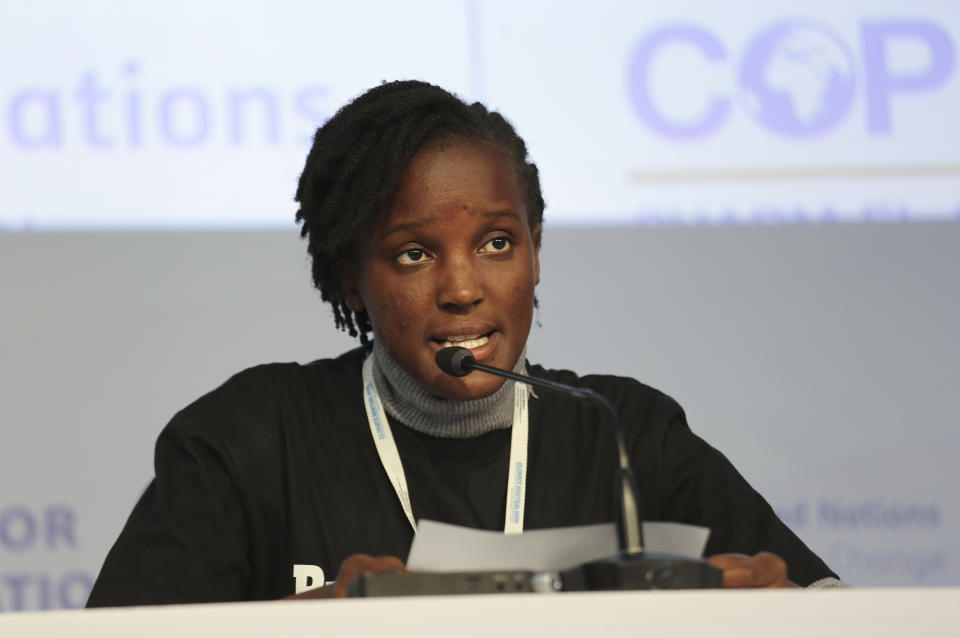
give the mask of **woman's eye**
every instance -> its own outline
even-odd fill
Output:
[[[405,265],[420,263],[426,259],[425,251],[421,249],[410,249],[400,254],[397,258],[398,263]]]
[[[488,241],[484,246],[481,252],[496,253],[501,253],[509,250],[512,244],[511,240],[505,237],[498,237]]]

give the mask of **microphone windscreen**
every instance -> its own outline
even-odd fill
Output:
[[[461,377],[470,373],[469,363],[473,362],[474,358],[469,349],[456,346],[451,346],[438,351],[435,357],[435,360],[439,368],[446,374],[457,377]]]

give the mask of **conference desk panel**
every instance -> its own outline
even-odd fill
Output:
[[[459,638],[544,635],[550,638],[617,635],[743,637],[754,636],[814,637],[824,635],[915,636],[960,636],[960,588],[934,589],[891,589],[635,592],[484,595],[211,604],[0,614],[0,637],[9,638],[60,636],[72,638],[227,636],[234,638],[269,636],[382,635],[393,638],[455,635]]]

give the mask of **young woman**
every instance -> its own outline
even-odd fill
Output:
[[[525,143],[500,115],[422,82],[396,82],[375,87],[346,106],[318,131],[298,187],[299,220],[313,260],[313,277],[323,299],[333,305],[335,324],[361,340],[361,348],[307,365],[275,364],[248,369],[177,414],[158,438],[155,476],[109,555],[90,597],[90,606],[283,598],[308,582],[337,581],[308,595],[341,595],[358,572],[402,569],[419,518],[508,532],[610,521],[613,510],[610,482],[616,459],[612,437],[590,408],[557,396],[536,395],[489,375],[447,376],[434,363],[435,352],[448,345],[465,346],[482,363],[597,390],[614,404],[624,425],[647,519],[697,523],[712,528],[708,551],[728,586],[810,585],[836,576],[777,519],[771,509],[722,456],[690,432],[681,408],[665,395],[631,379],[549,370],[526,362],[525,347],[535,305],[544,204],[536,166],[528,161]],[[507,477],[517,455],[527,461],[525,478]],[[519,488],[525,496],[522,511],[507,501]]]

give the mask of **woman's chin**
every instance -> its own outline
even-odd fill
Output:
[[[431,385],[431,389],[439,395],[452,400],[463,401],[481,399],[493,394],[502,386],[505,380],[494,376],[478,372],[474,372],[467,377],[456,378],[442,374],[434,379],[435,383]]]

